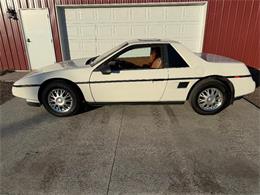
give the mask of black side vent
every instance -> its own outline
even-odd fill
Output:
[[[179,83],[177,88],[186,88],[188,86],[189,82],[181,82]]]

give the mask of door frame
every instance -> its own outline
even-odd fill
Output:
[[[30,60],[29,53],[26,41],[25,33],[24,29],[23,24],[21,13],[21,11],[26,10],[46,10],[48,11],[50,28],[51,32],[51,37],[53,45],[54,54],[55,58],[55,60],[57,59],[56,56],[54,44],[53,39],[53,37],[51,25],[49,9],[47,8],[20,8],[18,11],[19,20],[17,21],[19,21],[19,25],[21,30],[23,42],[25,50],[26,57],[28,62],[28,69],[31,70],[32,70],[31,62]]]

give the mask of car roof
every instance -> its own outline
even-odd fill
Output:
[[[148,43],[180,43],[178,42],[173,40],[163,39],[157,39],[153,38],[155,39],[136,39],[127,41],[128,44],[133,44]]]

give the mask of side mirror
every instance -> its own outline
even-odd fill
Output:
[[[118,73],[120,72],[119,65],[117,61],[111,61],[103,67],[101,71],[103,75],[104,74],[111,74],[112,72],[114,73]]]
[[[102,66],[101,73],[104,74],[111,74],[112,71],[110,65],[109,64],[105,65],[103,68]]]

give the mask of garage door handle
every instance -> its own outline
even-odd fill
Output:
[[[28,37],[26,41],[29,43],[31,42],[31,41]]]

